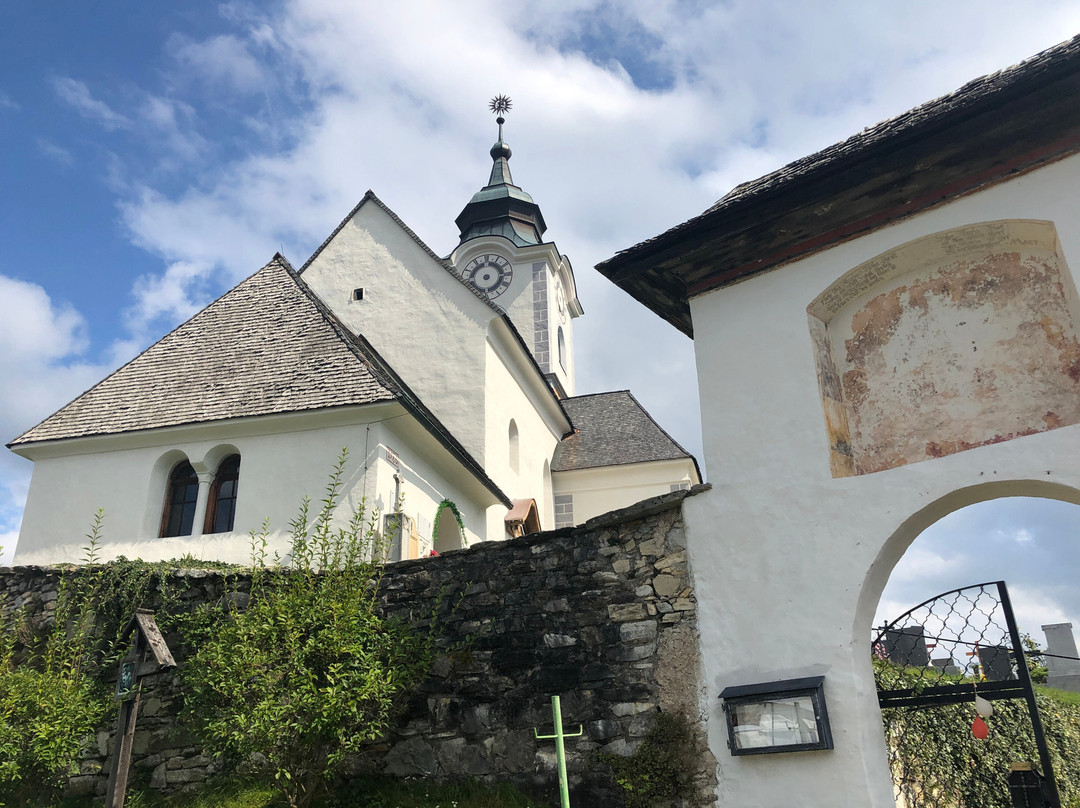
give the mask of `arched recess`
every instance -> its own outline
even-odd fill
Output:
[[[508,432],[508,460],[511,470],[516,473],[519,471],[520,459],[520,439],[519,430],[515,420],[511,419],[509,423]]]
[[[204,521],[203,534],[210,534],[228,532],[235,530],[235,514],[238,497],[241,457],[238,449],[233,444],[220,444],[207,452],[204,458],[204,467],[213,470],[214,479],[209,489]]]
[[[194,528],[200,488],[198,475],[190,462],[185,459],[178,462],[170,471],[166,485],[165,503],[162,512],[161,526],[159,534],[161,538],[191,536]]]
[[[851,684],[851,693],[857,695],[852,702],[857,723],[867,731],[862,736],[863,748],[870,751],[876,743],[880,745],[881,762],[886,760],[881,712],[878,701],[870,646],[876,612],[889,578],[909,548],[927,528],[954,512],[981,503],[1008,498],[1023,497],[1058,501],[1080,506],[1080,490],[1067,485],[1036,479],[997,480],[963,487],[942,496],[913,513],[898,526],[884,543],[864,577],[859,593],[852,630],[850,647],[855,667],[855,680]],[[1007,567],[1000,575],[988,577],[974,573],[971,580],[958,582],[957,586],[971,585],[995,578],[1010,581]],[[925,594],[927,598],[947,589],[943,588]],[[888,614],[886,619],[899,618],[900,614]],[[918,601],[908,604],[914,607]]]
[[[868,474],[1078,423],[1080,415],[1080,304],[1053,222],[1016,219],[977,223],[930,234],[882,253],[844,273],[807,307],[830,453],[829,460],[833,477]]]
[[[977,503],[1007,497],[1028,497],[1050,499],[1080,505],[1080,490],[1062,484],[1030,479],[997,481],[960,488],[936,500],[913,514],[898,527],[884,544],[863,581],[857,606],[853,634],[856,642],[868,642],[876,609],[892,571],[916,538],[931,525],[950,513]],[[869,653],[865,664],[869,671]]]
[[[189,459],[182,450],[174,449],[165,452],[157,458],[148,476],[147,492],[145,498],[145,507],[140,534],[147,538],[160,536],[163,510],[166,502],[169,475],[178,464]]]
[[[456,505],[448,500],[443,500],[438,506],[435,518],[433,549],[439,554],[465,547],[464,522]]]

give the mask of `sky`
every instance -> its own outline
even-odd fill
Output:
[[[6,442],[44,418],[280,252],[299,267],[369,187],[440,255],[456,245],[455,216],[487,177],[495,128],[486,103],[499,92],[514,99],[506,127],[514,179],[541,205],[553,239],[573,263],[585,315],[574,323],[579,393],[628,388],[687,449],[702,456],[692,343],[597,274],[593,265],[702,211],[733,187],[1080,33],[1080,6],[1074,2],[910,2],[730,0],[521,0],[517,2],[343,2],[339,0],[149,3],[126,0],[58,0],[48,3],[5,3],[0,12],[0,436]],[[1071,583],[1080,562],[1078,508],[1057,503],[1002,500],[956,513],[921,535],[896,571],[881,605],[894,613],[953,586],[1008,576],[1021,618],[1035,635],[1040,623],[1080,620],[1080,595]],[[0,456],[0,545],[11,558],[32,466],[6,450]]]

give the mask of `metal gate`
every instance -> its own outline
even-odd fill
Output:
[[[1024,651],[1004,581],[996,581],[957,589],[933,597],[876,631],[872,646],[873,661],[897,805],[905,808],[1011,808],[1009,788],[1010,763],[1033,761],[1043,775],[1042,790],[1029,805],[1061,808]],[[992,703],[993,714],[983,722],[989,734],[983,741],[975,740],[976,695]]]

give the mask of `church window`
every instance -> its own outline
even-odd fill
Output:
[[[558,356],[560,365],[565,373],[567,369],[566,344],[563,329],[560,325],[557,332],[558,350]]]
[[[237,495],[240,460],[240,455],[234,454],[225,458],[220,464],[210,491],[204,533],[217,533],[233,531]]]
[[[509,425],[509,464],[511,469],[516,472],[519,470],[520,445],[519,431],[515,421],[512,418]]]
[[[185,460],[176,465],[170,473],[160,533],[161,537],[191,536],[198,497],[199,483],[196,473],[190,463]]]

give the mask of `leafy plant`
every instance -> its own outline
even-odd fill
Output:
[[[621,787],[624,803],[627,808],[647,808],[679,798],[691,797],[694,790],[694,779],[702,756],[692,723],[684,715],[661,712],[639,748],[634,754],[626,757],[600,753],[599,760],[610,767],[614,782]]]
[[[317,514],[310,520],[307,500],[292,524],[289,568],[265,567],[266,524],[261,533],[252,535],[253,566],[248,607],[205,612],[189,623],[189,647],[194,649],[182,671],[185,689],[185,718],[193,727],[207,752],[243,764],[253,772],[270,776],[291,807],[307,807],[342,771],[349,757],[384,734],[398,709],[427,672],[432,656],[433,636],[417,636],[400,623],[380,617],[376,608],[385,548],[377,533],[378,513],[366,514],[361,505],[345,527],[335,527],[334,516],[340,497],[347,452],[342,451]]]
[[[1011,761],[1039,761],[1025,701],[1021,699],[994,700],[989,737],[981,740],[972,736],[971,725],[976,713],[971,703],[921,708],[900,707],[881,710],[890,763],[906,804],[914,808],[949,804],[962,808],[1007,808],[1010,804],[1006,780]],[[1041,687],[1036,689],[1036,698],[1063,805],[1080,808],[1080,705],[1055,691]],[[875,659],[873,663],[878,681],[893,688],[916,687],[922,680],[922,671]],[[956,676],[956,682],[972,680]]]
[[[94,629],[92,599],[80,597],[69,573],[61,576],[52,623],[42,634],[34,631],[24,611],[8,609],[0,623],[0,804],[9,799],[20,805],[58,793],[76,770],[78,755],[110,709],[111,701],[100,683],[100,644]],[[100,535],[103,514],[99,510],[88,537],[94,547]]]
[[[468,543],[465,530],[464,520],[457,505],[451,499],[443,498],[436,508],[432,531],[432,545],[434,546],[438,537],[440,518],[443,510],[448,509],[454,517],[457,524],[461,539],[462,547],[467,547]]]

